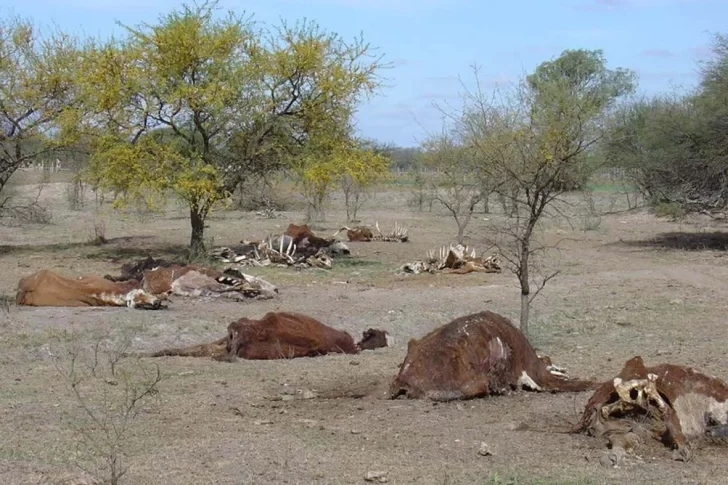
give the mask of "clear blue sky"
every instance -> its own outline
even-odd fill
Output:
[[[325,28],[350,38],[361,33],[396,66],[385,72],[388,84],[377,97],[362,105],[357,116],[359,134],[407,146],[415,145],[429,132],[438,131],[442,118],[433,103],[456,103],[460,84],[457,76],[472,79],[469,65],[479,64],[486,88],[514,81],[543,61],[554,57],[567,48],[603,49],[610,67],[628,67],[638,72],[641,92],[651,94],[695,86],[700,61],[709,57],[711,34],[728,32],[728,0],[532,0],[526,1],[440,0],[220,0],[219,7],[252,13],[257,21],[275,24],[281,18],[293,20],[305,17],[316,21]],[[31,18],[42,27],[55,24],[65,30],[95,36],[108,36],[111,32],[122,33],[115,21],[130,24],[153,21],[182,3],[168,0],[3,0],[0,4],[0,15],[15,14]]]

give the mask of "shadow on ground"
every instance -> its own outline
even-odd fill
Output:
[[[154,236],[129,236],[112,238],[103,243],[80,242],[76,243],[66,243],[19,245],[0,245],[0,256],[29,253],[51,253],[73,251],[81,257],[98,260],[108,260],[115,263],[127,259],[138,259],[152,256],[156,258],[175,259],[186,259],[189,252],[189,247],[185,245],[173,244],[156,244],[146,242]]]
[[[621,243],[632,247],[665,249],[694,251],[715,250],[728,251],[728,232],[716,232],[674,232],[662,233],[653,238],[642,240],[620,240]]]

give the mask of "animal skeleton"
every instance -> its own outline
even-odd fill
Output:
[[[388,242],[408,242],[408,229],[402,226],[397,222],[395,222],[394,229],[390,235],[386,236],[382,234],[377,220],[375,223],[375,227],[378,233],[379,234],[374,236],[373,240],[377,241]]]
[[[308,256],[296,253],[297,247],[289,236],[282,235],[274,237],[270,235],[259,243],[246,242],[245,252],[238,252],[234,249],[227,247],[216,248],[211,254],[226,263],[233,263],[240,266],[267,266],[274,264],[282,266],[313,267],[328,269],[332,268],[332,260],[323,250],[319,250],[316,254]]]
[[[500,261],[495,254],[485,258],[477,257],[474,249],[459,244],[454,246],[451,244],[442,247],[437,250],[429,250],[424,261],[420,260],[403,265],[400,269],[400,272],[418,274],[424,272],[428,272],[433,273],[447,269],[449,273],[460,274],[466,274],[472,272],[501,273]]]
[[[396,222],[395,223],[393,232],[388,235],[382,234],[377,220],[375,223],[375,228],[378,234],[373,234],[367,226],[358,226],[351,228],[347,226],[343,226],[332,235],[332,237],[336,237],[341,231],[348,231],[350,240],[389,242],[408,242],[408,229]],[[364,239],[352,239],[351,232],[364,234],[366,238]],[[366,235],[367,233],[372,236]]]

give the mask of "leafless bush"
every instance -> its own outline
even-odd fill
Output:
[[[598,229],[602,221],[602,214],[596,207],[594,199],[591,194],[584,192],[584,199],[581,210],[579,215],[580,229],[584,232],[592,231]]]
[[[426,204],[431,213],[434,200],[434,196],[431,189],[431,185],[428,180],[427,174],[419,170],[414,172],[412,180],[413,181],[412,185],[411,194],[407,202],[408,206],[417,211],[423,211]]]
[[[357,218],[359,210],[363,207],[364,203],[372,197],[372,185],[365,185],[358,183],[356,179],[347,173],[341,179],[340,183],[341,189],[344,194],[347,222],[358,222]]]
[[[108,243],[108,239],[106,238],[106,234],[107,226],[105,221],[101,220],[94,221],[92,230],[90,231],[88,241],[90,244],[99,246]]]
[[[6,197],[0,204],[0,225],[12,227],[18,227],[27,224],[49,224],[52,220],[52,214],[50,209],[46,206],[41,204],[36,201],[12,203],[12,197]]]
[[[89,349],[80,343],[78,335],[65,333],[53,339],[52,353],[56,367],[68,390],[78,406],[66,416],[66,423],[79,435],[74,464],[103,483],[119,485],[130,467],[129,441],[136,419],[154,403],[162,376],[158,366],[144,365],[140,359],[126,356],[131,339],[125,338],[113,345],[107,339],[99,340]]]
[[[248,211],[255,211],[272,214],[276,211],[282,211],[289,210],[292,205],[291,198],[286,196],[280,181],[269,177],[261,177],[246,183],[237,188],[234,207],[239,210]]]
[[[37,187],[37,192],[34,198],[10,196],[6,196],[0,203],[0,225],[12,227],[18,227],[27,224],[49,224],[52,219],[52,213],[48,206],[43,205],[39,203],[42,192],[48,180],[47,174],[44,172],[43,176]]]
[[[76,176],[71,184],[66,186],[66,196],[70,209],[75,211],[80,210],[85,206],[85,192],[86,186],[84,182],[80,177]]]

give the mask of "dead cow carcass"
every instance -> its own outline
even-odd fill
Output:
[[[332,328],[307,315],[291,312],[269,312],[259,320],[242,318],[228,326],[228,335],[214,342],[183,348],[162,350],[148,355],[152,357],[176,355],[176,356],[211,357],[220,360],[239,358],[259,360],[284,359],[324,355],[332,353],[358,354],[361,350],[374,349],[390,345],[390,338],[386,331],[375,329],[369,329],[363,333],[363,339],[357,344],[347,332]]]
[[[638,442],[644,437],[652,437],[672,447],[676,451],[675,458],[687,461],[691,457],[690,441],[708,437],[722,438],[728,436],[728,385],[718,378],[701,373],[689,367],[670,364],[663,364],[646,368],[641,357],[637,356],[627,361],[617,377],[600,385],[588,402],[576,431],[606,438],[612,448],[624,448],[626,443]]]
[[[154,294],[172,294],[180,296],[224,297],[239,300],[251,298],[262,299],[269,299],[277,296],[278,290],[275,286],[260,278],[229,268],[224,273],[215,269],[189,264],[191,265],[173,265],[144,271],[142,283],[145,290]]]
[[[349,241],[355,242],[368,242],[372,241],[387,242],[408,242],[408,232],[407,228],[403,227],[399,223],[395,223],[393,232],[388,235],[382,234],[377,221],[374,226],[378,234],[374,234],[372,230],[366,226],[356,226],[352,228],[344,226],[334,233],[333,237],[335,237],[342,231],[346,230]]]
[[[307,224],[299,225],[290,223],[283,235],[291,237],[293,243],[296,247],[296,253],[303,254],[307,256],[315,255],[321,251],[330,256],[342,255],[350,255],[350,250],[346,244],[333,238],[327,239],[316,236],[311,230]]]
[[[486,311],[458,318],[428,334],[420,340],[409,340],[407,356],[390,388],[390,394],[393,399],[401,395],[411,398],[425,398],[441,401],[474,398],[494,394],[501,394],[521,389],[556,392],[567,391],[580,391],[594,387],[594,382],[568,379],[565,374],[547,363],[547,359],[538,356],[525,337],[509,320],[493,312]]]
[[[49,270],[42,270],[21,279],[17,287],[16,301],[17,305],[71,307],[92,306],[124,306],[140,309],[158,309],[165,308],[161,302],[166,299],[164,295],[157,296],[142,289],[140,282],[134,280],[119,282],[115,282],[98,276],[90,275],[75,277],[66,277]]]
[[[442,247],[437,251],[429,250],[425,260],[418,260],[412,263],[406,264],[399,268],[400,272],[406,273],[417,274],[426,272],[433,273],[447,270],[448,273],[457,274],[467,274],[473,272],[500,273],[501,269],[500,262],[496,255],[492,255],[486,258],[476,256],[475,250],[459,244],[455,246],[451,245]]]

